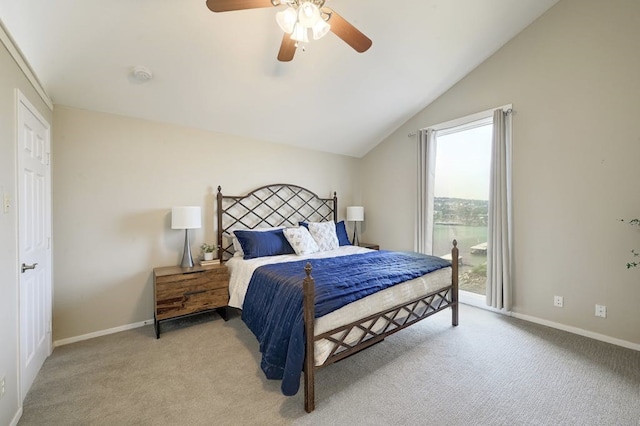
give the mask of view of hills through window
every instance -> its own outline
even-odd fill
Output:
[[[450,131],[443,135],[437,135],[434,204],[433,254],[440,256],[450,253],[453,239],[457,240],[461,258],[460,281],[460,289],[484,295],[486,291],[486,252],[492,125],[488,124],[479,127],[469,128],[458,131]]]

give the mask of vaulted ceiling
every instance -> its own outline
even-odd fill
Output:
[[[328,5],[373,40],[373,45],[366,53],[358,53],[332,33],[320,40],[307,43],[305,52],[298,49],[292,62],[282,63],[276,59],[283,35],[274,18],[281,6],[213,14],[202,0],[0,0],[0,19],[56,104],[170,123],[256,139],[358,157],[365,154],[407,120],[446,91],[559,0],[327,0]],[[154,74],[152,79],[142,84],[131,76],[133,66],[144,65]]]

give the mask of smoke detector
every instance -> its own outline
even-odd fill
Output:
[[[132,74],[135,79],[136,80],[140,82],[145,82],[150,80],[153,76],[152,72],[147,67],[141,66],[135,66],[132,70]]]

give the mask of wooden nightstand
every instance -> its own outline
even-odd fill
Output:
[[[380,248],[378,244],[375,244],[369,243],[360,242],[359,241],[358,246],[375,250],[379,250]]]
[[[179,266],[175,266],[154,268],[153,272],[154,278],[154,325],[157,339],[160,335],[160,323],[166,320],[217,310],[226,321],[226,308],[229,298],[228,286],[229,282],[229,274],[225,265],[221,264],[204,266],[197,265],[192,268],[183,268]]]

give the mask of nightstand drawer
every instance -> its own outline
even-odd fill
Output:
[[[379,250],[380,248],[378,244],[360,242],[358,245],[358,246],[371,249],[374,250]]]
[[[215,289],[210,289],[194,287],[179,294],[172,294],[158,299],[156,303],[156,314],[157,320],[161,320],[211,309],[226,306],[229,298],[227,288]]]
[[[157,293],[169,292],[175,289],[180,292],[194,291],[202,289],[203,285],[207,289],[226,288],[228,285],[229,274],[226,268],[218,268],[210,270],[176,275],[158,276],[155,281]],[[158,293],[157,297],[161,296]]]

